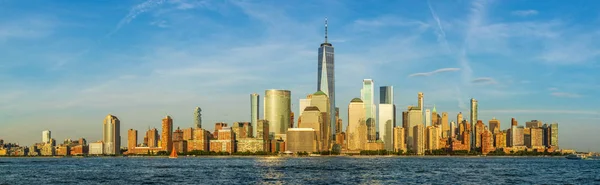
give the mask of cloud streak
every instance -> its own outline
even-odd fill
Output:
[[[412,77],[425,76],[429,76],[440,73],[447,72],[459,71],[461,69],[459,68],[442,68],[434,71],[429,72],[417,73],[411,74],[407,77]]]
[[[581,95],[576,93],[560,92],[552,92],[551,95],[556,97],[567,98],[578,98],[582,97]]]
[[[512,15],[521,16],[525,17],[528,16],[537,15],[539,12],[536,10],[519,10],[511,12]]]
[[[157,7],[165,2],[165,0],[148,0],[131,8],[128,14],[123,18],[122,18],[113,31],[106,35],[106,37],[110,37],[110,36],[118,31],[123,26],[129,23],[133,20],[139,15],[148,11],[156,7]]]
[[[476,84],[497,84],[496,80],[492,78],[488,77],[479,77],[481,78],[477,78],[471,81],[471,83]]]

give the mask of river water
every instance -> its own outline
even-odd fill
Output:
[[[297,158],[275,157],[181,157],[176,159],[162,158],[0,158],[0,184],[180,184],[600,184],[600,160],[567,160],[561,157],[407,157],[313,157]]]

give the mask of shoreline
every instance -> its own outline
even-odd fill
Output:
[[[563,158],[566,156],[527,156],[505,155],[494,155],[488,156],[480,155],[482,156],[472,155],[334,155],[312,156],[306,156],[266,155],[201,155],[196,156],[180,156],[177,158],[329,158],[334,157],[357,158]],[[56,159],[65,158],[169,158],[169,156],[0,156],[0,160],[4,158],[29,158],[33,159],[40,158],[58,158]]]

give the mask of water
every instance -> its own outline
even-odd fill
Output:
[[[182,157],[177,159],[159,158],[0,158],[0,184],[172,184],[600,184],[600,160],[567,160],[563,158],[471,157],[319,157],[293,158],[271,157],[208,157],[190,158]]]

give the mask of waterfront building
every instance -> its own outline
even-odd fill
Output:
[[[105,118],[103,122],[103,136],[104,150],[104,154],[120,154],[120,146],[121,142],[120,129],[120,123],[119,119],[115,116],[108,114]]]
[[[408,109],[408,113],[407,118],[408,124],[406,129],[407,137],[406,141],[407,145],[407,148],[414,148],[413,144],[415,143],[414,138],[414,134],[415,132],[413,130],[416,126],[420,124],[422,125],[423,123],[423,118],[422,120],[423,113],[421,112],[419,107],[415,107],[409,106]]]
[[[194,128],[187,128],[183,130],[183,140],[193,140]],[[196,129],[200,129],[202,128],[198,128]]]
[[[360,150],[364,148],[364,142],[366,142],[366,137],[364,141],[362,140],[361,135],[366,134],[366,133],[361,134],[361,128],[366,128],[366,115],[364,102],[360,98],[355,98],[351,100],[351,101],[348,107],[348,126],[347,128],[348,150]]]
[[[213,129],[215,129],[212,135],[213,135],[213,139],[217,139],[218,137],[218,133],[220,132],[217,132],[223,128],[228,126],[228,124],[223,122],[217,122],[219,123],[215,123],[215,128]]]
[[[379,140],[378,140],[374,142],[367,142],[365,145],[365,150],[373,151],[377,151],[384,150],[384,143]]]
[[[158,147],[159,140],[160,138],[158,132],[159,131],[155,128],[151,129],[150,129],[146,132],[147,142],[147,147],[154,148],[154,147]]]
[[[311,102],[311,106],[315,106],[321,114],[321,118],[322,122],[319,129],[314,129],[317,133],[318,141],[320,150],[328,150],[331,145],[331,142],[333,134],[331,128],[331,118],[330,120],[331,114],[329,105],[329,99],[325,93],[321,91],[317,91],[312,95]],[[308,128],[307,126],[302,128]],[[310,121],[313,122],[315,121]]]
[[[176,142],[174,141],[182,141],[183,139],[183,132],[178,126],[177,128],[173,133],[172,138],[173,136],[172,141]]]
[[[489,153],[495,151],[495,149],[493,145],[493,136],[492,132],[486,129],[482,132],[481,137],[481,151],[484,155]]]
[[[236,141],[235,137],[235,133],[233,132],[232,131],[230,127],[225,127],[217,131],[219,132],[218,136],[220,136],[215,140],[211,140],[209,150],[215,152],[227,152],[231,154],[232,153],[236,152],[235,141]]]
[[[173,140],[172,136],[173,130],[173,121],[171,117],[167,115],[166,117],[162,119],[162,126],[161,143],[162,150],[169,152],[172,151],[173,147]]]
[[[394,126],[394,134],[393,132],[394,138],[394,143],[393,141],[394,147],[394,151],[396,152],[400,152],[400,151],[404,152],[408,151],[406,150],[405,137],[405,130],[404,128],[400,126],[396,126],[395,128]]]
[[[425,149],[425,144],[424,127],[422,123],[420,123],[415,126],[414,126],[412,130],[413,132],[413,138],[412,151],[415,152],[416,155],[424,155]]]
[[[523,134],[524,146],[528,147],[526,148],[531,148],[531,128],[525,127],[523,130]]]
[[[509,145],[512,147],[524,146],[524,127],[522,126],[512,126],[510,132],[510,141],[511,141]]]
[[[317,131],[312,128],[289,128],[287,132],[287,136],[286,147],[287,151],[290,151],[294,153],[301,152],[306,152],[310,153],[320,151],[316,148],[318,148],[318,136],[316,135]]]
[[[178,153],[183,153],[188,152],[188,141],[184,140],[179,140],[177,141],[173,141],[173,150],[174,150]]]
[[[315,138],[316,136],[315,143],[317,147],[316,150],[319,151],[324,150],[328,150],[328,145],[325,145],[323,139],[325,138],[322,136],[327,136],[326,132],[324,132],[323,128],[328,126],[322,122],[329,120],[320,112],[320,109],[316,106],[309,106],[307,107],[306,107],[302,115],[301,114],[301,118],[303,121],[301,129],[302,128],[309,128],[313,130],[315,132],[314,134]],[[295,141],[293,142],[297,142],[299,141]],[[305,131],[307,130],[302,130]]]
[[[453,120],[451,123],[450,121],[450,129],[448,135],[451,138],[455,138],[456,136],[456,124]]]
[[[343,132],[343,121],[339,116],[339,109],[340,108],[336,107],[336,135]],[[337,139],[339,137],[336,137],[336,141]]]
[[[489,120],[489,130],[494,134],[498,133],[499,131],[500,133],[500,121],[498,120],[494,117],[492,120]]]
[[[514,126],[518,126],[518,122],[515,118],[511,118],[511,127]]]
[[[483,132],[481,131],[477,131],[477,126],[476,128],[474,124],[477,123],[478,119],[478,101],[473,98],[471,99],[470,110],[470,118],[471,128],[473,128],[472,133],[474,133],[472,136],[471,140],[476,142],[473,142],[472,144],[472,148],[476,148],[481,146],[477,146],[478,143],[475,141],[477,141],[476,137],[477,138],[481,136],[479,134]]]
[[[239,139],[236,141],[237,149],[238,152],[254,152],[252,153],[259,152],[264,152],[265,150],[265,141],[261,139],[251,138],[242,138],[244,139]]]
[[[133,149],[137,146],[138,133],[137,130],[131,129],[129,129],[128,132],[128,150]]]
[[[396,126],[395,106],[393,100],[393,86],[380,86],[380,96],[379,113],[378,118],[379,116],[379,131],[380,139],[384,144],[384,149],[389,151],[393,151],[394,149],[393,131]]]
[[[235,134],[237,139],[241,139],[248,138],[252,137],[251,133],[253,132],[253,128],[250,122],[234,122],[231,128],[232,128],[232,130]]]
[[[453,129],[448,119],[448,113],[446,112],[442,112],[441,118],[440,122],[442,130],[442,138],[445,138],[454,137],[453,133],[450,132],[453,132]]]
[[[336,137],[335,143],[341,147],[343,149],[347,149],[346,138],[346,133],[344,132],[340,132],[335,135]],[[335,127],[338,128],[342,128],[340,127]]]
[[[558,123],[554,122],[555,123],[550,124],[550,135],[551,137],[550,142],[550,146],[558,148],[559,145],[558,140]]]
[[[437,132],[438,134],[438,127],[434,126],[427,126],[425,132],[425,145],[426,150],[431,151],[439,149],[439,138]]]
[[[364,79],[363,82],[363,86],[361,90],[361,99],[363,102],[365,107],[366,125],[367,125],[368,139],[370,141],[375,141],[376,139],[376,128],[377,130],[376,123],[376,109],[374,99],[374,81],[371,79]]]
[[[288,90],[278,90],[272,89],[265,91],[264,117],[265,120],[269,121],[269,130],[274,137],[285,140],[285,134],[290,124],[291,100],[291,92]]]
[[[89,144],[89,154],[92,155],[101,155],[105,154],[104,149],[105,149],[104,144],[102,141],[97,141],[99,142],[93,142]],[[51,153],[48,153],[47,150],[42,150],[42,155],[48,154],[53,155],[54,155],[53,147],[49,147],[47,148],[52,148]]]
[[[288,128],[294,128],[294,118],[295,120],[294,112],[290,112],[290,123]]]
[[[196,129],[198,129],[202,128],[202,121],[201,114],[202,116],[201,111],[202,111],[200,107],[195,107],[194,112],[194,116],[193,121],[194,119],[194,125]]]
[[[43,130],[45,131],[42,131],[42,142],[45,143],[49,143],[51,139],[51,131],[47,130]]]
[[[507,146],[506,140],[507,142],[506,135],[507,135],[506,132],[498,132],[494,134],[494,147],[497,148],[506,148]]]
[[[187,151],[195,151],[193,150],[202,151],[209,151],[210,141],[210,132],[201,128],[197,128],[199,129],[193,129],[192,139],[191,140],[187,140]]]
[[[538,128],[542,127],[543,123],[544,122],[536,120],[533,120],[526,122],[526,128]]]
[[[257,130],[257,134],[256,138],[264,141],[264,145],[265,152],[270,151],[270,142],[273,138],[269,136],[269,122],[266,120],[259,120],[257,124],[259,126],[255,129]]]
[[[251,116],[250,120],[252,128],[257,128],[257,124],[259,119],[259,110],[260,104],[259,102],[260,98],[259,94],[255,93],[253,93],[250,95],[251,103]],[[258,135],[257,134],[255,130],[249,135],[254,136]]]
[[[477,123],[475,125],[475,148],[481,148],[482,146],[481,136],[483,133],[485,129],[485,125],[483,124],[482,120],[477,120]]]
[[[544,146],[543,143],[543,133],[542,128],[531,128],[530,133],[531,131],[530,137],[531,141],[530,142],[530,146],[527,147],[531,148],[539,148]]]
[[[325,40],[320,46],[318,50],[318,61],[317,84],[317,91],[321,91],[325,93],[329,99],[329,111],[330,115],[335,115],[335,109],[336,105],[335,101],[336,97],[335,89],[334,56],[334,48],[331,43],[328,42],[327,29],[327,19],[325,19]],[[329,116],[328,126],[331,128],[327,129],[331,131],[336,131],[335,125],[336,121],[334,116]],[[320,110],[324,112],[326,110]]]

